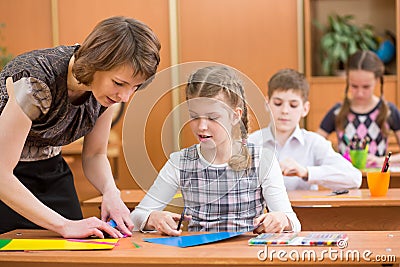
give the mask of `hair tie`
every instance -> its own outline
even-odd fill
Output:
[[[247,139],[246,138],[242,138],[242,142],[241,140],[242,146],[246,147],[247,145]]]

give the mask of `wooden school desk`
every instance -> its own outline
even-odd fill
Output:
[[[129,190],[120,190],[121,194],[121,198],[125,204],[126,204],[129,209],[134,209],[139,203],[142,200],[146,193],[143,190],[139,189],[131,189]],[[100,207],[100,206],[102,202],[102,196],[98,196],[98,197],[93,198],[83,201],[82,204],[85,207]]]
[[[327,190],[313,191],[287,191],[293,208],[297,215],[302,225],[303,230],[321,231],[322,230],[372,230],[400,230],[400,188],[390,188],[386,197],[370,197],[368,189],[350,190],[349,194],[334,196],[328,196],[331,192]]]
[[[379,230],[400,230],[400,188],[390,188],[386,197],[370,197],[368,189],[350,190],[349,194],[334,196],[328,196],[331,192],[327,190],[315,191],[302,190],[288,191],[289,198],[293,208],[302,224],[302,229],[310,231],[339,230],[368,230],[372,231]],[[121,190],[121,198],[129,209],[134,209],[145,195],[144,191],[136,189],[130,190]],[[83,202],[83,206],[94,206],[98,207],[101,205],[102,197],[96,197]],[[180,209],[169,207],[169,211],[180,213]]]
[[[291,265],[304,266],[334,265],[339,266],[347,265],[370,266],[381,266],[382,262],[390,266],[399,266],[400,260],[400,231],[352,232],[346,232],[349,238],[347,247],[341,250],[337,247],[330,247],[336,251],[331,257],[325,252],[329,247],[291,246],[268,247],[267,251],[264,246],[249,246],[247,241],[255,235],[248,233],[221,242],[186,248],[180,248],[144,242],[141,238],[161,237],[161,235],[153,233],[146,234],[135,232],[132,238],[122,238],[114,249],[101,251],[38,251],[12,252],[0,251],[0,266],[15,267],[29,266],[36,267],[56,267],[72,266],[76,267],[107,266],[119,267],[126,266],[216,266],[263,266],[267,265],[280,266],[287,266]],[[55,233],[43,230],[16,230],[0,236],[0,238],[60,238]],[[264,261],[259,260],[257,256],[260,250],[266,251],[271,255],[271,250],[284,251],[286,256],[281,252],[281,259],[277,258],[277,253],[273,254],[273,261],[270,256]],[[131,242],[133,241],[141,247],[135,247]],[[308,232],[302,232],[298,235],[306,235]],[[343,256],[341,260],[338,256],[341,252]],[[315,256],[307,257],[313,252]],[[291,252],[292,258],[288,257]],[[356,254],[360,255],[358,260]]]

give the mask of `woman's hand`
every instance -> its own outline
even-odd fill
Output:
[[[116,229],[112,227],[105,222],[95,217],[91,217],[86,219],[74,221],[75,220],[67,220],[59,232],[64,238],[85,238],[91,236],[96,236],[100,238],[104,238],[104,232],[114,238],[119,238],[123,237],[121,233]]]
[[[120,230],[123,234],[127,236],[131,236],[134,225],[130,217],[130,211],[123,202],[120,197],[120,192],[121,191],[117,190],[112,192],[105,192],[103,195],[103,199],[101,207],[101,218],[104,222],[109,219],[113,219],[117,225],[116,228]]]
[[[150,230],[150,229],[159,231],[161,233],[171,236],[179,236],[182,232],[182,230],[177,230],[178,223],[180,219],[181,215],[182,214],[178,214],[166,211],[152,211],[150,214],[145,227],[146,230]],[[187,221],[191,219],[191,216],[185,215],[183,220]]]
[[[290,222],[285,213],[281,212],[269,212],[263,214],[259,217],[254,220],[254,224],[255,230],[254,228],[253,233],[259,234],[262,233],[279,233],[285,230],[290,231],[291,229],[292,231]]]

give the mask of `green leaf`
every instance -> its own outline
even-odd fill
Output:
[[[313,22],[313,23],[319,30],[323,32],[326,31],[325,26],[321,24],[318,20],[314,19]]]
[[[335,42],[331,37],[332,36],[328,35],[324,37],[321,40],[321,47],[323,48],[327,48],[332,47]]]
[[[332,74],[332,70],[330,61],[327,59],[326,59],[322,61],[322,68],[323,74],[327,75],[331,75]]]
[[[360,48],[363,50],[369,50],[368,47],[365,43],[360,43]]]
[[[334,30],[335,31],[340,33],[341,32],[341,28],[340,25],[337,20],[333,19],[332,20],[332,25],[331,25]]]
[[[344,44],[345,44],[349,43],[349,39],[350,41],[349,37],[345,36],[339,36],[339,41]]]
[[[332,52],[332,56],[337,59],[338,58],[340,57],[341,51],[342,49],[339,43],[336,43],[334,47]]]
[[[375,40],[369,38],[365,38],[364,41],[365,43],[370,49],[375,50],[377,49],[377,42],[376,44]]]
[[[340,53],[339,57],[340,61],[345,62],[347,61],[348,55],[346,51],[347,50],[342,49],[341,51],[340,49]]]
[[[8,53],[6,47],[4,47],[0,45],[0,69],[2,69],[13,57],[12,55]],[[4,28],[5,26],[5,24],[4,23],[0,23],[0,38],[1,36],[1,28]]]
[[[343,27],[343,33],[346,35],[351,35],[352,31],[352,30],[351,26],[347,25],[343,25],[342,29]]]
[[[365,36],[370,37],[368,38],[372,38],[374,35],[373,31],[369,29],[364,29],[361,33]]]
[[[355,54],[353,53],[357,52],[358,48],[357,50],[357,46],[354,40],[350,40],[349,44],[348,53],[350,55]]]

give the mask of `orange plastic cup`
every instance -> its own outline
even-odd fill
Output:
[[[367,175],[367,180],[368,186],[370,193],[371,196],[386,196],[389,187],[390,179],[390,172],[368,172]]]

